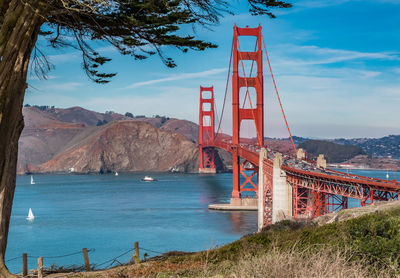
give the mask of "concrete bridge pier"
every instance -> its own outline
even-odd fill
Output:
[[[293,200],[292,193],[292,187],[287,181],[286,172],[281,169],[282,161],[282,156],[280,153],[276,153],[272,165],[263,163],[266,158],[267,160],[267,152],[265,148],[262,148],[260,152],[259,172],[258,203],[258,229],[260,232],[262,228],[269,224],[274,223],[286,219],[292,219],[292,204]]]
[[[272,209],[272,223],[275,223],[285,219],[292,219],[292,188],[288,182],[287,184],[286,172],[281,169],[282,161],[282,156],[280,153],[276,153],[273,164],[273,178]]]

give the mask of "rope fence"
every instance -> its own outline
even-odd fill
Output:
[[[53,256],[28,256],[28,258],[32,258],[36,259],[40,257],[43,257],[43,259],[49,259],[60,258],[67,257],[79,254],[82,254],[82,251],[78,251],[76,252],[63,255]],[[94,247],[93,249],[88,249],[87,251],[88,253],[92,252],[96,252],[95,251]],[[18,258],[20,258],[19,256]]]
[[[38,260],[38,266],[37,270],[30,270],[37,273],[37,277],[43,277],[44,272],[48,274],[50,273],[63,272],[67,271],[70,272],[91,271],[96,270],[103,270],[116,265],[114,264],[123,265],[134,263],[140,263],[140,250],[146,252],[152,253],[158,255],[165,253],[165,252],[156,251],[151,249],[140,247],[139,249],[139,243],[135,241],[134,247],[127,250],[117,256],[111,258],[99,264],[90,264],[89,259],[89,253],[93,253],[97,250],[95,248],[89,249],[84,248],[80,251],[69,253],[63,255],[45,256],[38,256],[28,255],[25,253],[20,256],[14,257],[6,260],[5,262],[11,262],[22,258],[22,276],[27,276],[28,272],[28,267],[27,262],[29,258]],[[55,259],[69,257],[82,254],[84,259],[84,264],[80,265],[58,266],[53,264],[49,267],[45,268],[43,266],[43,261],[46,259]],[[132,256],[128,262],[122,262],[120,258],[132,252]],[[149,255],[146,253],[142,254],[145,260]]]

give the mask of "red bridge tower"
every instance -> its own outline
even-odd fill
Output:
[[[214,94],[213,87],[204,87],[200,86],[200,100],[199,133],[200,164],[199,173],[216,173],[215,162],[215,148],[213,147],[215,134],[214,123],[215,125],[214,114]]]
[[[256,28],[240,28],[234,25],[233,50],[233,65],[232,88],[233,137],[232,139],[233,149],[232,153],[233,159],[233,187],[231,204],[238,203],[234,200],[241,197],[241,191],[251,191],[258,192],[258,184],[254,184],[251,179],[253,176],[258,175],[258,166],[255,165],[245,160],[241,162],[239,157],[240,145],[240,129],[243,120],[250,120],[254,122],[257,134],[257,147],[263,147],[264,143],[264,113],[263,109],[264,105],[263,93],[262,30],[260,25]],[[250,52],[242,52],[240,48],[239,39],[240,36],[253,36],[257,38],[257,47],[256,51]],[[245,71],[243,60],[249,60],[255,62],[257,69],[257,73],[255,77],[247,76],[251,73]],[[249,88],[254,88],[256,95],[256,103],[252,103],[251,101]],[[251,108],[240,107],[240,99],[248,100]],[[244,176],[245,180],[241,185],[240,183],[240,173]],[[248,177],[244,170],[252,172]],[[241,97],[240,94],[246,95]]]

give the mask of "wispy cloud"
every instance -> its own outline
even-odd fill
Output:
[[[84,84],[77,82],[66,82],[64,83],[59,83],[47,84],[42,88],[39,87],[38,89],[41,90],[51,91],[49,90],[57,91],[73,91]]]
[[[208,76],[221,73],[227,71],[227,68],[215,68],[217,69],[213,69],[200,72],[190,73],[183,73],[164,78],[156,79],[140,82],[133,83],[126,87],[130,89],[133,88],[161,83],[172,81],[188,79],[192,79],[202,77]]]
[[[317,0],[306,0],[304,1],[300,1],[294,5],[296,6],[294,7],[309,8],[319,8],[333,6],[340,5],[351,1],[353,0],[323,0],[325,1]]]
[[[281,45],[279,49],[279,53],[285,53],[285,56],[290,58],[283,62],[290,64],[297,63],[295,64],[314,65],[318,65],[338,63],[343,62],[355,60],[377,60],[396,61],[400,61],[400,56],[395,52],[364,52],[340,49],[326,48],[322,48],[318,46],[312,45],[307,46],[291,45]],[[300,59],[296,57],[303,57]]]
[[[304,46],[300,47],[307,52],[310,52],[322,56],[332,56],[332,57],[325,59],[315,61],[310,63],[317,64],[325,64],[341,62],[350,60],[363,59],[367,59],[390,60],[395,60],[399,62],[400,58],[397,53],[385,52],[364,52],[345,50],[339,49],[325,48],[321,48],[317,46]]]
[[[29,81],[38,80],[43,80],[43,78],[40,78],[34,74],[30,74],[28,78]],[[50,80],[58,78],[56,77],[58,76],[51,75],[47,75],[45,79],[46,80]]]
[[[306,8],[321,8],[340,5],[347,3],[354,2],[366,2],[377,3],[396,4],[400,4],[400,1],[396,0],[322,0],[324,1],[318,0],[306,0],[302,1],[298,1],[296,4],[295,2],[295,7]]]
[[[81,58],[81,53],[77,51],[74,51],[74,52],[59,54],[52,55],[48,55],[47,57],[51,63],[55,63],[54,64],[67,62],[74,61],[80,58]]]

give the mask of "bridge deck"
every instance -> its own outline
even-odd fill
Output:
[[[350,174],[328,169],[317,168],[315,164],[311,162],[292,158],[285,156],[283,158],[282,170],[285,171],[291,182],[297,181],[300,186],[328,193],[341,195],[353,198],[362,199],[372,191],[388,192],[397,194],[400,193],[400,182],[379,179]],[[216,140],[213,142],[209,142],[205,147],[216,147],[231,152],[236,149],[239,156],[257,166],[259,163],[259,152],[260,148],[249,145],[244,145],[235,146],[228,140]],[[273,160],[274,154],[270,149],[268,155],[268,160]],[[309,183],[305,183],[308,179]],[[301,186],[299,183],[301,179]]]

